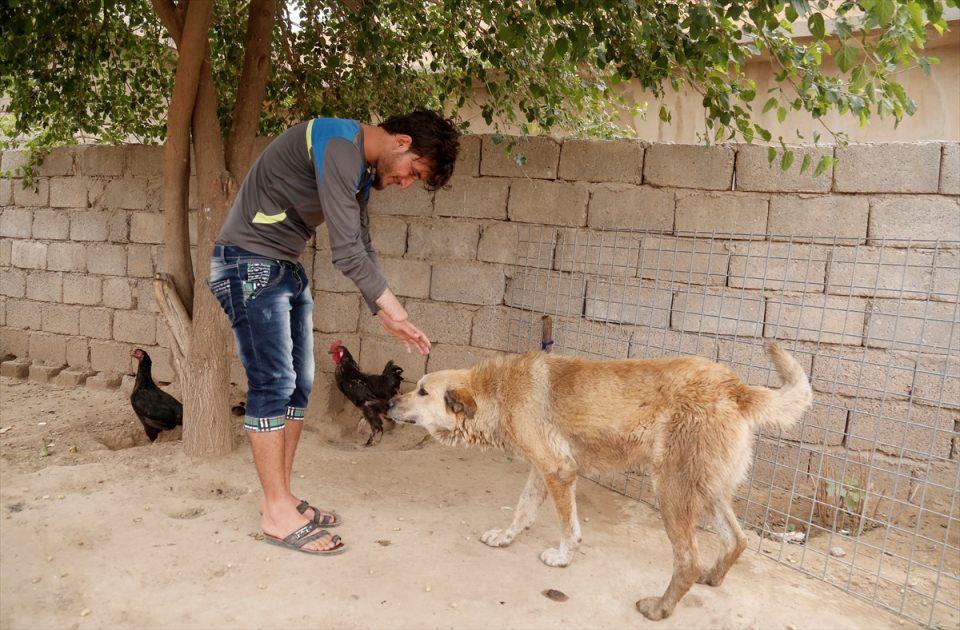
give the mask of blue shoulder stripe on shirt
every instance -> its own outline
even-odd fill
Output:
[[[313,162],[315,167],[318,185],[322,185],[324,174],[324,162],[326,147],[330,139],[339,137],[352,142],[360,130],[359,124],[352,120],[332,118],[318,118],[310,121],[308,131],[308,145],[311,151]],[[361,166],[355,188],[358,187],[366,167],[365,162],[361,159]]]

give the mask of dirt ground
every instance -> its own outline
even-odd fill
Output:
[[[257,540],[258,481],[245,444],[226,457],[197,462],[184,456],[176,436],[148,446],[124,394],[0,379],[0,622],[1,628],[268,628],[293,626],[336,628],[706,628],[878,628],[910,626],[890,614],[751,552],[745,553],[719,589],[695,585],[670,618],[654,625],[633,608],[637,598],[662,593],[671,572],[670,546],[655,511],[586,480],[578,486],[584,541],[571,567],[551,569],[538,560],[539,551],[558,542],[556,517],[546,505],[539,522],[508,549],[489,549],[478,541],[483,530],[506,525],[527,473],[524,463],[504,453],[450,449],[426,440],[417,428],[399,427],[374,448],[362,449],[315,423],[306,425],[294,471],[295,491],[316,504],[337,509],[346,521],[338,530],[351,549],[341,556],[318,558],[286,551]],[[554,588],[570,596],[566,602],[551,601],[541,592]],[[711,557],[718,547],[712,535],[704,532],[703,547]]]

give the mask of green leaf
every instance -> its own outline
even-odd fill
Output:
[[[805,172],[810,166],[812,160],[811,156],[808,152],[807,154],[805,154],[801,164],[800,171],[801,174]]]
[[[839,68],[843,72],[848,72],[856,63],[858,55],[855,47],[846,44],[843,44],[835,54],[834,58]]]
[[[659,109],[659,120],[670,123],[671,119],[671,114],[665,106],[661,105]]]
[[[785,119],[787,114],[787,110],[784,107],[780,106],[777,110],[777,117],[778,121],[782,123]]]
[[[808,27],[810,31],[817,39],[822,40],[825,35],[825,27],[823,15],[820,13],[812,13],[808,19]]]
[[[875,14],[880,26],[888,26],[896,10],[896,5],[894,0],[879,0],[876,6]]]
[[[777,105],[777,99],[774,97],[770,97],[763,106],[762,113],[766,113],[770,110]]]
[[[792,150],[786,150],[783,154],[781,158],[781,162],[780,166],[782,171],[787,171],[793,163],[794,159],[794,154]]]
[[[776,157],[777,153],[776,148],[772,146],[768,148],[767,154],[768,162],[772,164]]]
[[[833,160],[831,156],[822,156],[819,161],[814,171],[814,176],[817,177],[823,174],[826,170],[832,166],[832,162]]]

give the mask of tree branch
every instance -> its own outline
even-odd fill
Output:
[[[278,5],[276,0],[252,0],[250,4],[243,66],[238,85],[238,91],[233,112],[231,129],[226,150],[226,167],[238,181],[245,175],[250,166],[253,144],[257,134],[260,112],[264,99],[267,83],[270,77],[270,51],[274,25],[276,21]]]
[[[162,315],[167,323],[173,340],[172,351],[179,376],[186,374],[184,359],[189,356],[192,333],[192,319],[180,299],[172,279],[168,274],[157,274],[152,282],[155,298]]]

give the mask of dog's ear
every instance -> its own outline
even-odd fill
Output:
[[[458,389],[448,389],[444,396],[446,407],[456,414],[464,414],[468,419],[472,419],[475,415],[476,411],[476,402],[469,390],[462,388]]]

